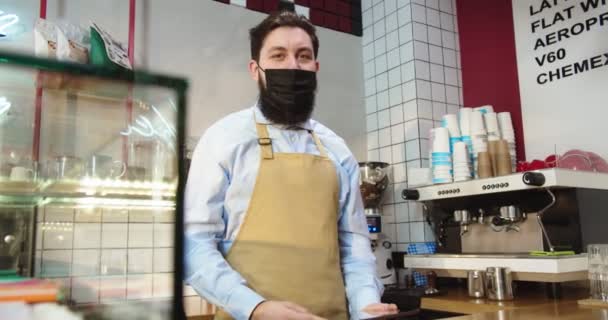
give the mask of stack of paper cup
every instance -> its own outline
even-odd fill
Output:
[[[487,134],[483,118],[483,113],[482,113],[478,111],[472,111],[470,114],[470,133],[471,137],[476,136],[484,136]]]
[[[462,137],[466,136],[470,136],[470,116],[472,112],[472,108],[463,108],[459,109],[458,117],[461,135]]]
[[[453,159],[453,178],[455,182],[471,180],[472,176],[472,171],[470,159],[470,154],[467,148],[466,143],[462,142],[457,142],[454,144]]]
[[[487,140],[490,141],[497,141],[501,139],[500,129],[499,128],[497,114],[493,112],[488,112],[483,115],[484,117],[484,121],[487,132]]]
[[[487,140],[487,136],[482,113],[478,111],[472,111],[470,115],[470,122],[471,138],[472,152],[473,172],[475,177],[478,177],[477,169],[478,155],[479,153],[488,151]]]
[[[453,152],[453,146],[455,142],[461,141],[461,136],[459,124],[458,120],[458,116],[455,114],[447,114],[442,117],[442,127],[447,128],[449,132],[450,136],[450,151]]]
[[[478,111],[482,113],[483,114],[487,113],[494,112],[493,106],[491,105],[485,105],[483,106],[477,107],[472,110],[477,111]]]
[[[512,171],[515,172],[516,163],[517,163],[516,155],[516,151],[515,136],[511,115],[509,112],[502,112],[497,114],[499,128],[500,130],[501,138],[507,141],[509,146],[509,152],[511,157]]]
[[[449,136],[449,132],[447,128],[440,127],[442,128],[435,128],[432,133],[432,145],[431,162],[433,183],[448,183],[452,182],[452,159],[450,151]]]
[[[471,159],[473,158],[473,147],[471,137],[471,132],[470,121],[472,110],[472,108],[461,108],[458,115],[461,135],[461,140],[467,144],[467,150],[469,151]]]

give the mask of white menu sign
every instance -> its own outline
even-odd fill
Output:
[[[517,59],[527,159],[541,159],[555,152],[556,146],[559,154],[571,148],[578,148],[596,152],[604,156],[608,156],[608,82],[608,0],[512,0],[516,43]]]

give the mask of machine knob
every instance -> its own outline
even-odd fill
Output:
[[[418,200],[420,197],[420,195],[418,191],[414,189],[404,189],[402,193],[402,198],[405,200]]]
[[[393,269],[393,263],[391,259],[387,259],[386,264],[387,269],[389,270]]]
[[[543,186],[546,180],[545,177],[543,173],[535,172],[525,172],[522,177],[524,184],[534,186]]]

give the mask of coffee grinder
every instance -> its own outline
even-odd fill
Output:
[[[360,189],[362,196],[368,227],[370,233],[372,249],[376,258],[377,272],[379,277],[384,285],[392,285],[396,284],[396,275],[392,259],[392,245],[391,240],[386,235],[382,233],[382,220],[381,207],[384,194],[388,186],[389,182],[388,174],[389,164],[382,162],[359,162],[360,174]]]

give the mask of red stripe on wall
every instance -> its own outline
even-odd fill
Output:
[[[493,105],[496,112],[511,111],[516,138],[517,156],[518,160],[525,160],[524,136],[518,78],[512,6],[512,0],[457,0],[457,15],[460,43],[463,86],[463,98],[464,106],[473,107],[488,104]]]

